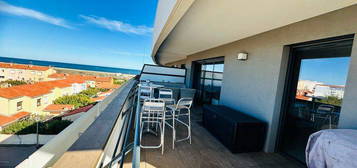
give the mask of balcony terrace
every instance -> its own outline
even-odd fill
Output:
[[[140,163],[140,167],[152,168],[156,167],[179,168],[193,168],[202,167],[209,168],[213,167],[228,168],[300,168],[304,167],[296,161],[276,153],[266,153],[262,152],[248,153],[233,154],[205,129],[201,124],[201,107],[194,107],[192,115],[192,145],[187,141],[176,143],[174,151],[172,148],[172,129],[166,129],[165,134],[165,145],[165,151],[162,156],[160,149],[141,149],[140,156],[141,160]],[[150,134],[146,134],[143,138],[143,144],[158,144],[159,138]],[[125,161],[124,167],[132,167],[132,158],[130,154]],[[179,137],[186,136],[186,132],[183,127],[176,128]]]
[[[197,106],[193,107],[191,116],[192,118],[192,144],[186,141],[176,143],[176,148],[172,150],[172,129],[167,128],[165,132],[165,148],[163,156],[160,149],[144,149],[140,148],[139,135],[139,120],[140,104],[137,100],[137,83],[144,78],[155,78],[159,77],[160,84],[170,87],[185,87],[181,84],[173,83],[164,83],[168,80],[184,81],[186,77],[178,74],[173,75],[141,72],[143,74],[129,81],[105,100],[97,105],[67,128],[23,162],[17,167],[67,167],[65,168],[90,167],[106,168],[111,167],[186,167],[245,167],[253,168],[264,167],[270,168],[283,167],[303,167],[300,163],[276,153],[267,153],[261,152],[233,154],[207,131],[201,125],[202,111],[201,107]],[[144,134],[143,139],[143,144],[153,144],[158,143],[160,137],[149,134]],[[186,132],[183,127],[177,126],[176,128],[178,137],[186,136]],[[172,69],[170,73],[175,73]]]

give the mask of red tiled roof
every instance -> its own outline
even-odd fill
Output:
[[[301,95],[296,95],[296,99],[304,100],[308,101],[312,100],[310,99],[312,98]]]
[[[54,87],[61,88],[70,87],[74,83],[85,83],[85,81],[80,79],[65,79],[61,80],[57,80],[51,81],[40,82],[33,84],[20,85],[12,87],[6,88],[0,88],[0,97],[9,98],[14,98],[23,96],[34,97],[40,96],[42,95],[49,94]]]
[[[12,87],[6,88],[0,88],[0,97],[9,98],[15,98],[24,96],[35,97],[42,95],[48,94],[49,93],[51,89],[49,88],[48,88],[34,84],[29,84],[27,85],[20,85]]]
[[[107,96],[98,96],[100,97],[90,98],[91,101],[95,102],[104,100],[106,97]]]
[[[53,112],[63,112],[68,111],[73,109],[74,107],[73,105],[65,104],[51,104],[47,106],[44,110],[44,111]]]
[[[49,67],[42,66],[28,65],[20,64],[6,63],[0,62],[0,68],[5,68],[20,69],[30,70],[45,71],[51,68]]]
[[[83,112],[86,112],[91,109],[94,105],[95,104],[91,104],[83,107],[79,107],[81,108],[76,109],[64,114],[63,117],[72,115]]]
[[[345,88],[345,86],[343,85],[333,85],[321,84],[317,84],[320,86],[327,86],[333,88]]]
[[[14,122],[29,115],[31,113],[25,112],[19,112],[11,116],[6,116],[0,115],[0,126],[4,126]]]
[[[115,89],[120,87],[121,85],[114,84],[108,83],[99,83],[95,86],[99,88],[111,89]]]
[[[50,78],[64,78],[68,75],[67,74],[61,73],[54,73],[48,76]]]
[[[69,75],[65,78],[70,79],[74,79],[72,78],[78,79],[87,80],[99,82],[112,82],[112,79],[114,78],[110,77],[101,77],[86,75]]]
[[[64,78],[69,79],[78,79],[88,81],[105,82],[112,82],[113,78],[111,77],[102,77],[87,75],[70,74],[60,73],[55,73],[48,76],[49,78],[66,79]]]

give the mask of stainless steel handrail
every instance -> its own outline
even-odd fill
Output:
[[[130,109],[128,115],[130,116],[124,122],[123,128],[127,128],[124,130],[122,129],[119,136],[118,143],[115,148],[113,157],[112,157],[111,161],[104,166],[101,167],[104,168],[110,168],[115,164],[119,164],[120,168],[124,167],[123,166],[126,155],[130,152],[133,151],[133,155],[132,162],[133,168],[139,168],[140,166],[140,145],[138,141],[139,136],[136,134],[139,134],[140,129],[139,118],[139,113],[140,103],[138,97],[138,93],[137,95],[138,88],[134,86],[131,91],[131,95],[128,95],[127,99],[129,99],[125,101],[131,101],[130,103],[130,107],[127,109]],[[132,131],[132,125],[134,125],[135,132],[134,133],[134,142],[130,143],[128,143],[129,138],[130,134],[130,131]],[[122,141],[121,147],[122,146],[121,150],[119,154],[115,155],[117,152],[120,140],[121,141]],[[134,108],[135,106],[135,102],[136,104],[136,108]],[[139,144],[139,146],[137,145],[135,144]],[[124,133],[124,135],[121,134]]]
[[[140,94],[137,92],[140,90],[140,86],[137,86],[136,93],[137,93],[136,98],[136,105],[135,122],[135,131],[134,140],[133,149],[132,164],[132,168],[139,168],[140,166]]]

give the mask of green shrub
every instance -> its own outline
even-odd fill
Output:
[[[78,95],[74,95],[64,96],[60,97],[53,101],[55,102],[52,103],[57,104],[69,104],[74,105],[75,109],[76,108],[80,107],[85,106],[92,103],[89,96],[82,94],[76,94]]]
[[[79,93],[85,95],[89,97],[92,97],[96,96],[99,91],[98,89],[94,88],[91,88],[87,89]]]
[[[0,84],[3,83],[7,83],[11,85],[11,86],[15,86],[20,85],[29,84],[27,82],[19,80],[5,80],[7,81],[0,82]]]
[[[94,97],[100,92],[104,92],[109,91],[109,89],[103,88],[90,88],[88,89],[87,89],[79,93],[80,94],[86,95],[86,96],[90,97]]]
[[[97,89],[101,92],[106,92],[110,90],[111,89],[103,88],[95,88]]]
[[[114,77],[114,84],[119,85],[121,85],[125,83],[126,82],[128,81],[125,79],[115,79]]]
[[[4,128],[1,132],[1,133],[6,134],[31,134],[36,133],[37,129],[37,125],[35,120],[29,119],[28,120],[24,120],[16,122]],[[39,134],[57,134],[59,133],[72,123],[72,121],[66,120],[51,120],[44,122],[40,122],[38,123],[39,127]]]
[[[321,103],[328,104],[329,104],[337,106],[341,106],[342,102],[342,99],[337,98],[339,97],[333,96],[329,96],[325,99],[318,100],[316,101]]]
[[[23,121],[19,121],[11,124],[1,131],[1,133],[6,134],[13,134],[25,129],[29,127],[35,123],[35,121],[33,120],[21,120]]]

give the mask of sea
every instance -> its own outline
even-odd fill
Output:
[[[59,62],[45,61],[26,59],[15,58],[5,57],[0,57],[0,62],[5,62],[23,64],[29,64],[43,66],[49,66],[61,68],[75,69],[80,70],[96,71],[101,72],[121,73],[124,74],[131,74],[136,75],[140,73],[140,70],[131,69],[119,68],[110,67],[98,66],[89,65],[77,64],[67,63]]]

